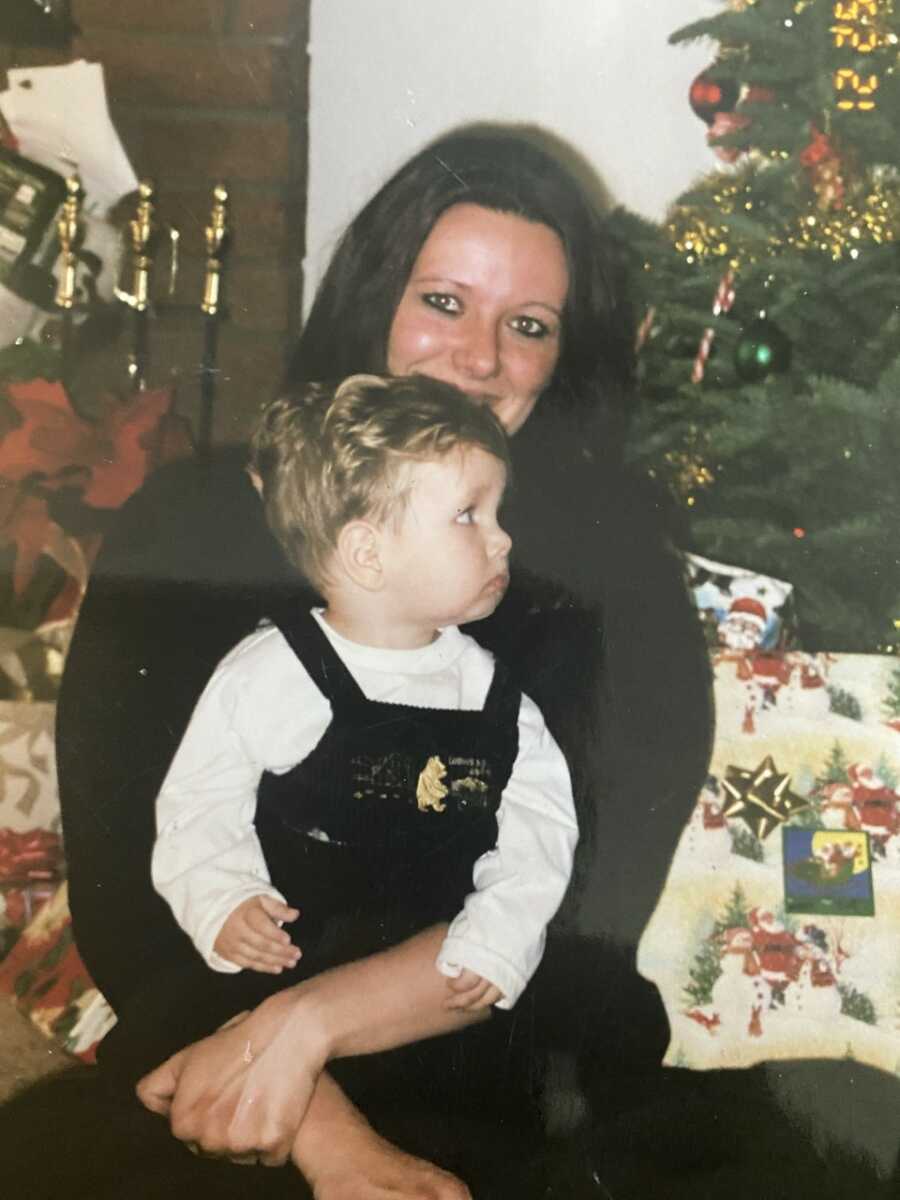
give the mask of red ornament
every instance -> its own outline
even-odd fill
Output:
[[[811,141],[799,155],[800,163],[806,167],[813,167],[836,156],[836,152],[832,143],[828,136],[812,125],[810,129],[811,133]]]
[[[839,153],[831,139],[814,125],[811,125],[811,141],[799,155],[799,160],[806,170],[810,184],[817,198],[818,206],[821,210],[826,211],[843,207],[845,188],[843,173],[844,166]]]
[[[708,125],[712,123],[717,113],[727,113],[733,111],[739,98],[739,85],[732,79],[712,79],[708,69],[695,78],[689,90],[689,103],[694,113]]]

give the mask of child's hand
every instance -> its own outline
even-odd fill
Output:
[[[473,971],[464,968],[458,977],[447,980],[450,989],[454,994],[446,1003],[446,1008],[461,1010],[474,1011],[492,1006],[503,998],[504,994],[500,989]]]
[[[299,911],[263,894],[252,897],[238,905],[225,921],[217,937],[213,948],[218,955],[240,967],[271,974],[280,974],[284,969],[295,966],[301,955],[300,950],[292,944],[288,933],[281,928],[281,923],[293,922],[299,915]]]

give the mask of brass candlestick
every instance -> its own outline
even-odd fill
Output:
[[[160,234],[155,217],[155,187],[151,180],[143,179],[139,185],[136,212],[128,227],[131,255],[131,291],[116,288],[116,297],[133,309],[133,345],[128,361],[128,373],[132,389],[140,392],[147,387],[148,356],[148,312],[151,301],[151,287],[154,262]]]
[[[227,220],[228,191],[223,184],[218,184],[214,189],[210,221],[205,230],[207,257],[203,299],[201,305],[202,312],[210,317],[216,315],[219,308],[222,273],[229,235]]]
[[[67,314],[74,307],[76,288],[76,268],[78,252],[84,236],[83,224],[80,219],[80,207],[83,194],[78,176],[74,175],[67,178],[66,183],[67,196],[57,223],[57,231],[61,252],[61,268],[55,298],[55,304]]]
[[[137,312],[145,312],[150,301],[150,284],[158,237],[158,228],[155,221],[154,184],[145,178],[139,185],[136,215],[129,223],[133,265],[132,288],[127,301]]]
[[[214,188],[213,201],[209,224],[205,228],[207,259],[203,298],[200,306],[204,316],[204,344],[201,373],[201,398],[200,423],[198,443],[201,454],[207,455],[211,452],[219,321],[221,317],[221,306],[224,262],[229,240],[227,204],[228,194],[226,187],[220,183]]]

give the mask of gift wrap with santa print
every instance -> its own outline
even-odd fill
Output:
[[[687,554],[686,558],[690,588],[705,628],[708,644],[739,650],[761,649],[770,650],[792,646],[797,636],[792,584],[742,567],[724,564],[693,554]]]
[[[900,862],[900,663],[894,657],[720,648],[714,652],[717,735],[709,777],[679,843],[663,894],[639,945],[640,972],[659,987],[672,1029],[666,1064],[701,1069],[740,1067],[775,1059],[851,1058],[892,1073],[900,1062]]]

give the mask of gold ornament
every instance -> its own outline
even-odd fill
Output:
[[[732,213],[760,209],[754,168],[737,176],[715,175],[700,183],[691,195],[691,202],[677,205],[668,216],[667,229],[670,240],[688,264],[719,262],[734,269],[780,255],[787,249],[823,253],[836,261],[846,256],[857,259],[863,251],[900,240],[900,174],[883,168],[872,169],[863,177],[855,177],[851,166],[840,159],[819,164],[817,169],[824,168],[813,182],[813,198],[781,225],[766,222],[760,226],[759,236],[749,240],[743,230],[737,236],[728,225]]]
[[[764,840],[774,828],[796,814],[809,808],[809,804],[800,797],[790,791],[790,775],[779,773],[771,756],[767,756],[754,772],[733,766],[727,767],[723,788],[729,798],[723,810],[726,817],[740,816],[759,840]]]
[[[811,210],[800,217],[794,236],[794,244],[801,249],[816,249],[829,255],[836,262],[845,257],[857,258],[863,249],[894,242],[900,234],[900,191],[895,186],[889,190],[880,182],[874,182],[863,197],[846,202],[842,208],[823,214],[815,215]]]
[[[670,471],[673,484],[680,495],[687,496],[694,490],[707,488],[715,482],[715,477],[705,462],[696,453],[681,451],[670,451],[665,454],[664,459]]]

